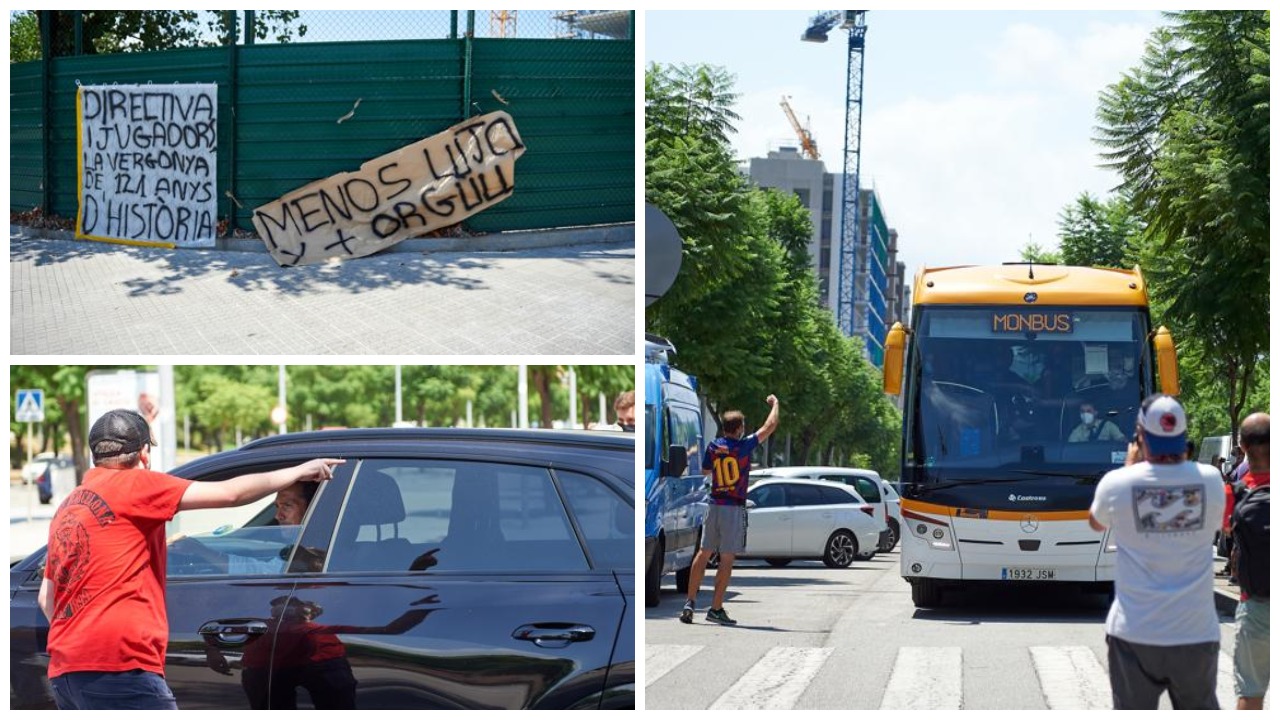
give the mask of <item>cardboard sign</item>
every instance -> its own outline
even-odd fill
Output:
[[[165,247],[213,247],[216,233],[217,84],[176,84],[172,85],[133,85],[81,86],[77,92],[77,141],[79,206],[76,222],[76,238]]]
[[[282,266],[310,264],[333,258],[351,258],[369,255],[404,240],[455,224],[511,196],[515,186],[514,165],[525,149],[511,116],[504,112],[494,112],[466,120],[442,132],[364,163],[358,170],[319,180],[255,209],[252,223],[274,258]]]

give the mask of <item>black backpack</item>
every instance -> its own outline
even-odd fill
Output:
[[[1249,597],[1269,598],[1269,485],[1263,485],[1250,491],[1235,508],[1232,517],[1232,529],[1236,558],[1236,571],[1242,591]]]

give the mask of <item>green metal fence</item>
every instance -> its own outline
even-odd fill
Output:
[[[357,168],[364,161],[426,137],[470,116],[497,110],[510,112],[528,148],[516,169],[516,192],[506,201],[466,221],[468,229],[485,232],[632,221],[634,217],[635,133],[635,46],[630,13],[625,38],[581,33],[561,38],[483,37],[477,26],[490,20],[488,12],[454,12],[453,38],[336,42],[243,43],[141,52],[46,57],[39,61],[11,64],[11,211],[28,211],[38,206],[44,212],[73,218],[77,210],[75,101],[77,85],[218,83],[218,217],[248,231],[252,209],[316,179]]]

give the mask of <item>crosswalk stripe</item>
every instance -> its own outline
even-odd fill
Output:
[[[1077,709],[1081,710],[1112,709],[1112,704],[1109,676],[1106,669],[1090,648],[1082,646],[1047,647],[1042,646],[1029,648],[1043,694],[1049,709]]]
[[[715,709],[791,709],[832,655],[834,648],[773,647],[710,706]],[[884,709],[958,709],[962,707],[962,652],[960,647],[902,647],[898,652],[879,708]],[[1049,710],[1094,710],[1112,708],[1109,677],[1104,662],[1087,646],[1036,646],[1028,647],[1038,683]],[[645,646],[645,686],[649,686],[705,649],[705,645],[674,645],[657,644]],[[1233,657],[1225,651],[1220,654],[1215,691],[1222,709],[1235,707]]]
[[[880,707],[883,710],[937,710],[960,709],[962,698],[962,676],[961,649],[957,647],[904,647],[899,649]]]
[[[705,646],[699,645],[665,645],[655,644],[646,646],[645,659],[645,683],[647,687],[693,656]]]
[[[791,709],[832,653],[833,648],[774,647],[769,650],[765,656],[740,677],[736,683],[711,705],[711,709],[748,709],[781,710]]]

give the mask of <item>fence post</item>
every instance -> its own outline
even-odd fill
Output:
[[[467,13],[467,28],[464,41],[463,89],[461,120],[470,117],[472,99],[472,55],[475,26],[475,11],[470,9]]]
[[[238,47],[236,25],[237,11],[224,11],[228,14],[227,25],[229,85],[228,91],[230,110],[228,141],[228,177],[226,202],[228,211],[228,222],[225,237],[232,237],[237,224],[236,184],[237,172],[237,155],[236,151],[238,87]],[[246,36],[250,31],[251,21],[246,20]],[[217,184],[215,179],[215,189]]]
[[[450,32],[449,39],[453,40],[457,40],[458,24],[458,11],[453,9],[450,13]]]
[[[41,58],[41,117],[42,151],[41,182],[41,212],[46,216],[52,214],[53,195],[51,165],[51,135],[53,75],[53,24],[56,20],[56,11],[37,11],[38,15],[42,49]]]
[[[74,32],[74,49],[73,54],[77,56],[84,54],[83,30],[83,11],[78,10],[72,11]]]

